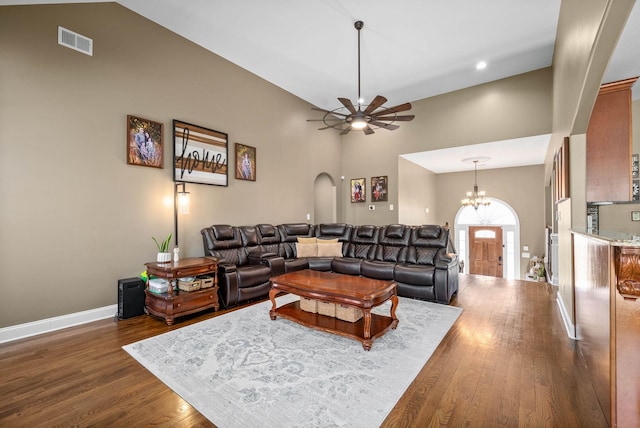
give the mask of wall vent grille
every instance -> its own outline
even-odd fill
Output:
[[[72,49],[90,56],[94,55],[93,54],[93,40],[87,37],[67,29],[63,27],[59,26],[58,29],[58,43],[61,45]]]

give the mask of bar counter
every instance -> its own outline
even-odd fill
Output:
[[[576,329],[578,344],[593,376],[592,380],[604,412],[611,426],[640,426],[640,421],[640,330],[640,237],[632,234],[612,233],[588,234],[578,230],[572,230]]]

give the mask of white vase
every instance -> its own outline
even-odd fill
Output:
[[[167,252],[161,252],[157,253],[157,262],[160,263],[166,263],[171,261],[171,253]]]

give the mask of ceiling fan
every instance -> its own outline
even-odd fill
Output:
[[[400,127],[393,122],[400,121],[410,121],[414,119],[415,115],[398,115],[397,113],[410,110],[412,107],[410,103],[406,103],[388,108],[382,106],[388,100],[384,96],[378,95],[367,105],[361,105],[360,82],[360,32],[364,25],[363,21],[357,21],[353,24],[358,33],[358,101],[356,105],[346,98],[337,98],[343,106],[332,110],[328,110],[317,108],[311,109],[325,113],[322,119],[310,119],[307,121],[321,121],[326,125],[318,130],[324,130],[330,128],[340,130],[340,135],[346,135],[353,129],[363,131],[365,135],[373,134],[375,129],[383,128],[389,130],[394,130]]]

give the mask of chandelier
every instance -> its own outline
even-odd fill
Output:
[[[466,192],[466,198],[461,201],[463,207],[472,206],[476,211],[479,206],[488,206],[491,201],[485,198],[486,194],[484,191],[479,191],[477,183],[477,165],[481,158],[473,158],[475,159],[466,159],[462,161],[474,161],[474,183],[473,192]],[[482,158],[484,160],[488,160],[488,158]]]

